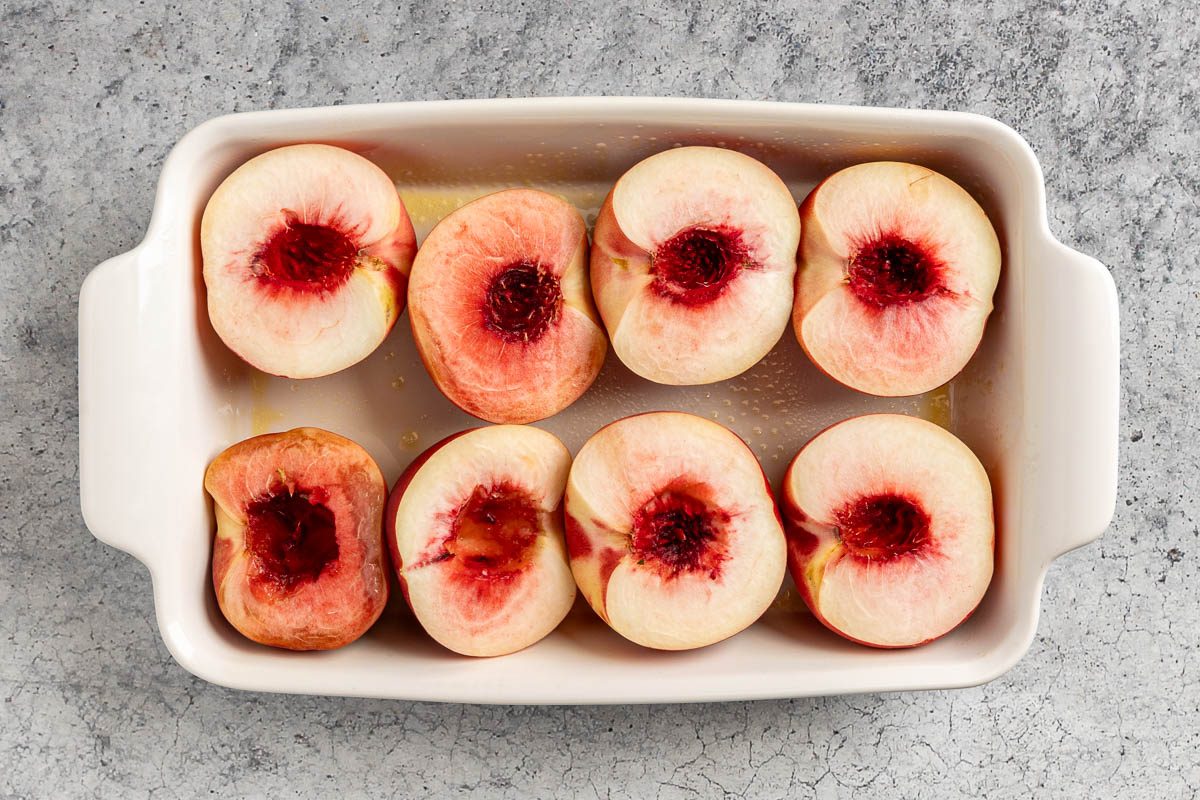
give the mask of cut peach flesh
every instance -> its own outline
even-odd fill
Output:
[[[395,565],[409,603],[424,630],[447,648],[466,655],[491,656],[513,652],[533,644],[554,629],[570,609],[576,590],[566,559],[562,526],[562,493],[570,460],[569,452],[553,435],[534,428],[502,425],[468,431],[437,444],[397,484],[389,507],[388,532]]]
[[[785,544],[773,500],[757,460],[742,441],[720,425],[694,416],[671,411],[627,417],[602,429],[584,444],[571,468],[566,497],[568,544],[575,579],[592,608],[621,635],[645,646],[663,649],[687,649],[713,643],[733,635],[755,621],[775,598],[785,570]]]
[[[513,189],[480,198],[445,217],[429,234],[415,262],[409,290],[410,313],[414,339],[433,380],[452,402],[475,416],[492,422],[524,423],[550,416],[565,408],[587,389],[600,371],[607,345],[586,283],[587,230],[578,212],[563,199],[536,190]]]
[[[322,488],[285,487],[282,483],[272,494],[252,500],[247,507],[247,548],[256,566],[256,576],[251,585],[251,591],[261,592],[264,585],[284,595],[297,585],[316,580],[337,560],[339,552],[336,534],[336,517],[327,505],[328,493]]]
[[[791,571],[799,589],[815,615],[831,629],[852,640],[880,647],[907,647],[942,636],[963,621],[979,603],[992,577],[994,532],[991,489],[987,474],[973,453],[956,437],[934,424],[911,416],[880,414],[846,420],[819,434],[800,451],[784,478],[784,508]]]
[[[403,309],[407,277],[416,248],[413,227],[390,178],[369,160],[343,149],[307,143],[271,150],[242,165],[220,185],[206,206],[201,225],[201,242],[209,315],[216,332],[235,353],[262,371],[297,378],[314,377],[341,370],[364,358],[380,344]]]
[[[741,153],[712,147],[684,147],[651,156],[625,173],[607,197],[596,222],[591,262],[592,291],[619,358],[633,371],[650,380],[670,384],[697,384],[722,380],[743,372],[767,354],[786,327],[792,304],[792,286],[800,224],[795,204],[786,186],[768,167]]]
[[[861,391],[884,396],[912,395],[931,390],[955,377],[977,348],[989,313],[1000,270],[999,243],[991,223],[976,201],[963,189],[940,174],[912,164],[878,162],[847,168],[826,179],[809,196],[800,209],[803,227],[793,323],[797,338],[815,364],[835,379]]]
[[[228,448],[212,462],[205,475],[205,488],[213,499],[218,526],[214,545],[213,580],[219,606],[232,625],[253,641],[291,649],[329,649],[354,641],[379,618],[387,598],[387,585],[383,565],[382,515],[387,491],[378,467],[363,449],[349,440],[320,429],[306,428],[255,437]]]

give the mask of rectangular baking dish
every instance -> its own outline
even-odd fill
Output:
[[[1047,228],[1042,172],[1028,145],[1011,129],[991,119],[962,113],[730,101],[648,98],[564,98],[400,103],[236,114],[209,121],[182,138],[165,163],[149,229],[141,245],[94,268],[82,287],[80,303],[80,479],[83,516],[97,538],[142,560],[152,575],[158,621],[165,643],[182,666],[208,681],[248,690],[491,703],[634,703],[751,699],[967,686],[994,679],[1019,661],[1035,635],[1043,577],[1051,560],[1100,536],[1116,505],[1118,405],[1118,313],[1114,281],[1100,263],[1057,242]],[[1005,257],[1001,284],[983,345],[963,374],[943,389],[916,398],[872,399],[835,385],[807,362],[789,330],[764,362],[740,377],[707,387],[663,387],[633,377],[611,354],[597,385],[569,409],[542,424],[574,450],[602,424],[639,410],[680,409],[719,419],[750,442],[777,488],[786,463],[812,434],[842,417],[873,410],[901,411],[936,420],[964,439],[980,457],[993,480],[998,528],[997,570],[979,611],[950,635],[919,649],[878,652],[829,634],[806,613],[789,582],[765,617],[742,634],[712,647],[677,654],[644,650],[621,639],[580,603],[554,635],[523,652],[493,660],[457,657],[425,637],[400,600],[361,641],[329,653],[289,653],[251,644],[227,625],[216,606],[209,578],[213,518],[201,482],[207,463],[227,445],[253,434],[303,425],[326,427],[364,444],[390,481],[430,442],[476,423],[438,395],[415,354],[406,318],[368,361],[337,375],[307,382],[273,378],[249,369],[226,349],[209,327],[200,272],[198,223],[207,199],[222,179],[245,160],[272,147],[313,140],[359,151],[392,174],[422,237],[439,217],[475,196],[506,186],[530,185],[561,193],[581,208],[590,224],[604,195],[623,170],[649,154],[680,144],[716,144],[748,152],[776,169],[800,200],[819,179],[854,162],[889,159],[919,162],[951,176],[976,195],[997,226]]]

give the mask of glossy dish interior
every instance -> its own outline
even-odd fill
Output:
[[[985,118],[960,114],[716,101],[598,98],[401,104],[243,114],[212,120],[182,139],[165,166],[150,230],[140,248],[102,264],[86,282],[81,299],[81,492],[85,518],[96,536],[139,557],[152,571],[159,624],[171,652],[188,670],[217,683],[254,690],[499,703],[592,703],[721,700],[960,686],[990,680],[1022,656],[1035,632],[1042,577],[1052,558],[1101,534],[1115,503],[1117,321],[1112,280],[1099,264],[1058,244],[1046,230],[1041,173],[1030,150],[1012,130]],[[624,170],[647,155],[680,144],[711,144],[744,150],[777,170],[799,201],[823,176],[860,161],[895,159],[925,164],[961,183],[987,210],[1001,239],[1005,269],[982,346],[964,372],[948,386],[914,398],[871,398],[840,386],[810,365],[789,329],[767,358],[742,376],[709,386],[663,387],[631,375],[610,352],[598,381],[577,403],[539,425],[559,436],[573,452],[601,425],[639,410],[678,409],[718,420],[742,436],[758,455],[777,491],[786,463],[815,432],[845,417],[874,410],[920,415],[952,430],[978,454],[993,482],[998,540],[995,579],[979,611],[949,636],[916,650],[876,651],[842,640],[811,618],[788,580],[774,607],[756,625],[724,643],[688,653],[643,650],[610,631],[581,601],[556,632],[530,649],[499,659],[467,659],[442,649],[424,634],[396,595],[383,618],[363,639],[339,651],[295,654],[255,645],[234,632],[217,610],[209,577],[213,518],[200,482],[208,462],[227,445],[250,435],[310,424],[357,440],[377,459],[389,484],[422,449],[452,432],[481,424],[443,399],[420,364],[405,315],[379,350],[358,366],[326,378],[302,381],[265,376],[241,362],[216,338],[205,313],[196,230],[205,204],[219,182],[245,160],[274,146],[305,141],[328,142],[365,154],[393,177],[421,238],[447,212],[488,191],[527,185],[562,194],[592,223],[604,195]]]

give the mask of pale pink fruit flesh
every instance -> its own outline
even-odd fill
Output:
[[[492,422],[526,423],[554,415],[576,399],[596,380],[608,346],[588,289],[586,273],[587,243],[585,222],[574,207],[557,196],[531,189],[511,189],[480,198],[449,214],[430,232],[415,261],[409,288],[410,320],[419,352],[435,384],[454,403],[470,414]]]
[[[592,290],[617,355],[628,368],[647,379],[663,384],[684,385],[709,383],[733,377],[757,363],[779,341],[791,313],[800,223],[796,205],[786,185],[765,164],[732,150],[700,146],[678,148],[649,157],[624,173],[606,199],[595,225],[591,264]]]
[[[624,637],[644,646],[667,650],[691,649],[718,642],[743,630],[763,614],[777,594],[785,572],[786,548],[771,490],[754,455],[740,438],[717,423],[684,413],[658,412],[628,417],[604,427],[587,441],[572,464],[566,492],[567,542],[576,583],[596,613]]]
[[[996,231],[978,203],[956,183],[926,167],[896,162],[874,162],[843,169],[816,186],[800,209],[803,228],[793,321],[797,338],[814,363],[834,379],[859,391],[882,396],[905,396],[929,391],[951,380],[967,364],[981,340],[1002,265]]]
[[[827,627],[849,639],[877,647],[910,647],[941,637],[965,620],[981,601],[993,574],[994,530],[992,495],[987,473],[971,450],[951,433],[927,421],[902,415],[880,414],[851,418],[820,433],[797,454],[784,478],[784,516],[791,574],[809,608]]]
[[[430,448],[396,484],[388,510],[389,545],[404,595],[422,627],[440,644],[462,655],[495,656],[511,653],[536,643],[556,628],[572,606],[576,591],[563,543],[562,497],[570,462],[570,453],[553,434],[532,427],[501,425],[465,431]]]
[[[317,377],[339,371],[365,358],[383,341],[403,309],[407,278],[417,246],[412,225],[390,177],[366,158],[337,147],[305,143],[268,151],[237,168],[216,190],[206,206],[201,225],[201,242],[209,317],[218,336],[240,357],[263,372],[295,378]]]
[[[217,528],[213,554],[212,577],[219,607],[229,622],[245,636],[259,643],[296,650],[334,649],[357,639],[378,619],[387,600],[387,583],[383,557],[383,512],[387,494],[383,476],[368,453],[352,441],[317,428],[301,428],[283,433],[262,435],[240,442],[221,453],[208,467],[203,485],[214,501]]]

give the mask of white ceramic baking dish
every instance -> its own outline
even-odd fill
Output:
[[[83,516],[96,537],[139,558],[151,571],[160,630],[172,654],[186,669],[212,682],[251,690],[496,703],[599,703],[727,700],[966,686],[1002,675],[1026,652],[1036,630],[1043,577],[1053,558],[1097,538],[1109,523],[1116,499],[1118,404],[1118,322],[1115,284],[1100,263],[1057,242],[1047,228],[1042,174],[1031,149],[1014,131],[986,117],[944,112],[659,98],[585,98],[406,103],[238,114],[208,121],[182,139],[165,164],[148,233],[141,245],[98,266],[84,282],[80,302],[80,479]],[[282,144],[327,141],[364,153],[393,175],[422,237],[439,217],[474,196],[507,185],[533,185],[564,194],[592,220],[604,193],[625,169],[648,154],[682,143],[718,144],[746,151],[778,170],[800,200],[821,177],[852,163],[882,159],[918,161],[957,179],[978,198],[997,225],[1005,254],[1001,287],[982,347],[964,373],[947,387],[922,397],[891,400],[864,397],[834,384],[809,365],[789,331],[763,363],[741,377],[711,386],[680,388],[653,385],[629,374],[611,354],[598,382],[576,405],[542,424],[575,449],[603,423],[637,411],[672,407],[718,418],[751,443],[777,487],[786,462],[813,433],[836,420],[868,410],[898,410],[934,419],[954,431],[979,454],[993,481],[999,534],[996,577],[979,611],[951,635],[919,649],[881,652],[851,644],[826,631],[803,610],[788,583],[772,611],[747,631],[721,644],[684,654],[643,650],[614,634],[581,604],[548,639],[511,657],[477,660],[455,656],[427,639],[398,601],[364,639],[335,653],[289,653],[251,644],[225,623],[215,604],[209,576],[213,520],[201,483],[206,464],[227,445],[252,434],[304,425],[322,426],[360,441],[377,458],[390,482],[426,444],[475,423],[436,392],[415,355],[406,318],[371,359],[339,375],[303,382],[267,377],[248,368],[226,350],[208,325],[200,271],[197,226],[206,201],[221,180],[249,157]]]

